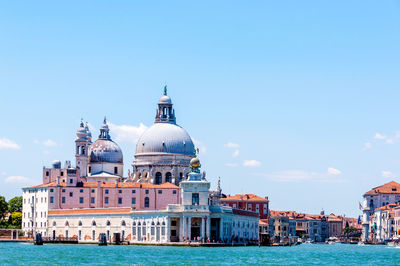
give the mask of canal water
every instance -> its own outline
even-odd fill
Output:
[[[42,246],[36,246],[24,243],[0,243],[0,265],[78,265],[83,264],[106,265],[149,265],[159,264],[202,265],[206,264],[215,265],[245,264],[258,265],[266,264],[281,265],[308,265],[312,264],[325,265],[400,265],[400,248],[381,246],[365,246],[338,244],[332,245],[304,244],[299,246],[287,247],[197,247],[148,246],[108,246],[86,245],[64,245],[50,244]]]

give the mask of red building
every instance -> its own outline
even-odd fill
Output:
[[[260,219],[267,219],[269,214],[269,202],[268,197],[263,198],[253,194],[237,194],[233,196],[228,195],[226,198],[221,198],[220,201],[222,205],[229,206],[235,208],[246,210],[248,210],[259,213],[260,217]]]

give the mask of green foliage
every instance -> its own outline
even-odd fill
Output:
[[[10,224],[15,227],[17,228],[21,228],[22,222],[22,213],[20,212],[13,212],[11,215],[11,221],[9,221],[9,225]]]
[[[8,204],[8,208],[10,213],[17,212],[22,212],[22,196],[18,197],[15,197],[9,200]]]
[[[7,203],[4,197],[0,195],[0,228],[9,229],[19,229],[21,228],[22,220],[22,197],[15,197],[12,199]],[[11,213],[11,214],[8,219],[5,218],[7,213]]]
[[[0,196],[0,222],[4,218],[6,213],[8,213],[8,204],[3,196]]]

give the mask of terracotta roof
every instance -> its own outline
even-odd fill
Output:
[[[391,203],[393,204],[388,204],[379,208],[376,209],[380,210],[390,210],[395,207],[399,205],[397,204],[395,204]]]
[[[131,208],[108,208],[102,209],[96,208],[92,208],[90,209],[75,209],[55,210],[49,210],[48,215],[61,215],[80,214],[106,214],[123,213],[127,213],[131,212]]]
[[[233,196],[228,195],[226,198],[221,198],[220,201],[257,201],[268,202],[268,200],[259,196],[252,194],[237,194]]]
[[[390,182],[385,184],[374,188],[371,190],[365,193],[365,195],[384,194],[400,194],[400,184],[394,181],[392,181]]]
[[[167,182],[159,185],[146,183],[126,182],[118,182],[117,188],[122,188],[145,188],[152,189],[152,188],[156,189],[160,188],[167,189],[179,189],[181,188],[173,184]],[[26,189],[32,188],[53,187],[57,187],[57,183],[55,182],[50,182],[52,183],[42,184],[30,187],[26,187]],[[117,187],[115,182],[102,182],[101,181],[100,186],[104,188],[113,188]],[[99,185],[98,184],[97,182],[83,182],[83,187],[88,187],[95,188]],[[65,187],[68,185],[64,182],[60,182],[60,187]]]

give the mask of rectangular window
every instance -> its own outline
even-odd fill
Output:
[[[49,172],[47,170],[46,172],[46,176],[49,176]]]
[[[70,179],[70,184],[74,183],[73,182],[73,179]]]
[[[91,203],[94,204],[95,202],[95,198],[93,197],[91,197]]]
[[[118,204],[122,204],[122,198],[118,198]]]
[[[177,194],[177,191],[175,190],[173,190],[173,194]]]
[[[192,193],[192,205],[199,205],[199,193]]]
[[[88,173],[91,173],[91,167],[89,165],[88,169]]]
[[[54,192],[54,190],[52,189],[50,189],[50,192]]]
[[[107,197],[105,197],[105,204],[108,204],[109,200],[109,198]]]
[[[73,197],[73,192],[70,192],[69,195],[71,197]]]
[[[136,193],[136,191],[134,190],[132,190],[132,194]]]
[[[114,167],[114,174],[118,174],[118,168],[116,167]]]
[[[109,190],[107,188],[105,191],[105,194],[109,194]]]
[[[85,198],[81,197],[79,199],[80,204],[83,204],[84,203],[84,199]]]
[[[93,193],[95,193],[95,190],[93,189],[90,191]]]
[[[52,195],[50,198],[50,203],[54,203],[54,197]]]
[[[62,197],[62,203],[65,203],[65,197]]]
[[[158,194],[162,194],[162,190],[158,190]]]
[[[62,189],[62,192],[66,192],[66,190],[64,189]]]
[[[136,198],[132,198],[132,204],[136,204]]]
[[[117,191],[121,194],[122,192],[122,190]]]
[[[83,189],[80,189],[80,193],[83,193]]]
[[[149,194],[149,190],[146,189],[145,192],[145,194]]]
[[[176,220],[172,220],[171,222],[171,226],[176,226],[177,225],[177,221]]]

